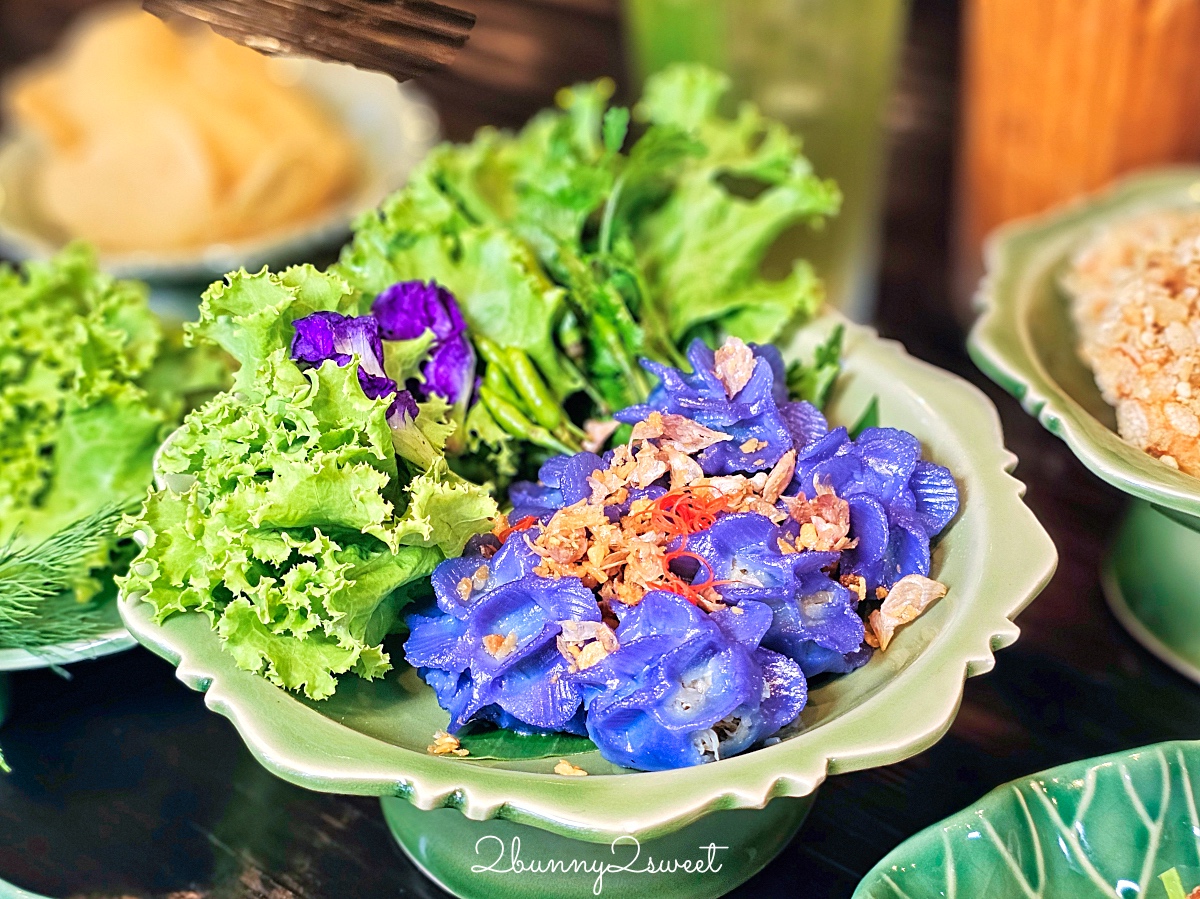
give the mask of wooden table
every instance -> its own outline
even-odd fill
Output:
[[[1016,474],[1029,485],[1028,500],[1057,542],[1063,560],[1052,584],[1019,621],[1023,638],[999,655],[996,671],[968,682],[962,709],[950,733],[937,746],[897,766],[833,778],[823,787],[800,837],[767,869],[734,896],[848,897],[865,872],[899,841],[975,800],[998,783],[1062,762],[1195,734],[1200,728],[1200,690],[1140,649],[1118,626],[1103,603],[1096,573],[1122,506],[1122,497],[1088,474],[1066,449],[974,370],[962,348],[963,336],[947,309],[947,219],[955,91],[957,12],[953,0],[918,0],[892,119],[893,146],[879,324],[883,334],[903,340],[912,352],[978,383],[1000,407],[1009,446],[1022,458]],[[316,794],[282,782],[259,767],[227,721],[205,709],[201,696],[176,682],[172,668],[144,651],[72,667],[70,681],[47,671],[14,675],[12,716],[0,735],[16,773],[0,780],[0,877],[52,897],[137,897],[141,899],[329,899],[441,895],[395,848],[373,799]],[[432,84],[455,137],[489,116],[515,121],[549,97],[553,84],[570,77],[620,69],[615,23],[610,0],[530,0],[528,6],[550,11],[558,35],[568,6],[582,26],[568,50],[539,55],[520,42],[522,14],[510,3],[478,1],[507,15],[499,43],[488,40],[461,70]],[[0,0],[0,60],[11,63],[49,44],[72,0]],[[480,87],[490,70],[504,75],[500,87]]]

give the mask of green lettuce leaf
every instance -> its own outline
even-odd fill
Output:
[[[397,439],[386,420],[389,399],[367,399],[358,382],[356,361],[341,367],[330,361],[303,372],[288,355],[296,319],[323,309],[358,315],[364,299],[341,277],[303,266],[280,273],[236,273],[204,294],[199,322],[189,330],[192,341],[214,343],[242,362],[233,390],[220,394],[189,415],[160,451],[156,469],[161,482],[126,528],[140,533],[145,543],[123,585],[153,605],[158,620],[189,609],[207,614],[238,665],[318,700],[334,693],[339,674],[380,677],[391,665],[381,645],[408,594],[404,585],[428,575],[445,556],[459,553],[469,536],[488,527],[498,508],[487,491],[450,473],[441,452],[453,429],[444,400],[426,402],[409,430],[424,442],[420,460],[397,452]],[[392,363],[413,368],[422,360],[409,345]]]
[[[729,79],[701,66],[678,66],[651,77],[636,112],[608,105],[615,88],[608,79],[560,90],[556,109],[543,112],[516,134],[484,128],[470,144],[439,146],[413,174],[407,186],[356,224],[354,240],[344,251],[336,271],[363,292],[373,295],[399,279],[434,278],[456,293],[472,332],[500,346],[526,350],[561,400],[582,388],[599,415],[645,399],[651,385],[638,364],[642,355],[679,365],[682,349],[695,336],[715,341],[730,333],[752,342],[770,342],[818,308],[824,293],[810,266],[799,260],[787,278],[768,282],[759,275],[764,256],[782,232],[800,223],[816,225],[837,211],[841,197],[833,183],[815,177],[796,137],[746,103],[731,119],[718,111]],[[491,428],[476,418],[473,439]],[[527,403],[517,409],[530,419],[534,408]]]
[[[446,558],[459,556],[470,536],[489,530],[500,509],[490,494],[452,473],[443,457],[431,470],[413,479],[409,486],[409,505],[398,525],[401,543],[438,548]]]
[[[633,225],[633,238],[653,296],[666,312],[673,340],[684,341],[702,325],[713,324],[721,331],[761,343],[775,339],[790,321],[813,314],[824,297],[808,266],[799,262],[792,276],[774,285],[760,279],[759,272],[765,254],[782,231],[798,223],[816,223],[838,211],[841,196],[834,183],[817,178],[801,152],[801,142],[780,123],[764,118],[752,104],[743,104],[734,120],[721,117],[716,109],[729,86],[727,77],[698,66],[677,66],[648,80],[644,98],[635,112],[650,125],[674,126],[693,136],[706,149],[704,155],[685,157],[677,166],[674,188],[663,204]]]
[[[0,265],[0,540],[18,539],[25,547],[52,538],[110,504],[123,505],[135,500],[150,484],[153,453],[195,395],[220,387],[227,372],[218,358],[183,350],[164,330],[148,306],[146,286],[101,274],[89,248],[74,244],[49,262],[29,262],[22,272]],[[75,571],[71,587],[76,599],[89,599],[105,585],[97,570],[118,566],[126,559],[110,526],[107,539],[89,545],[87,564]]]

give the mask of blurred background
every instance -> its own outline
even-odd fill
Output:
[[[969,319],[969,300],[980,273],[981,241],[997,225],[1097,188],[1122,172],[1157,163],[1200,159],[1200,83],[1192,52],[1200,42],[1200,5],[1188,0],[1055,0],[1031,5],[1019,0],[517,0],[460,0],[479,19],[466,47],[448,68],[415,84],[414,99],[431,98],[442,137],[465,140],[481,125],[517,126],[552,100],[559,86],[607,74],[625,98],[636,97],[643,75],[677,59],[712,63],[733,76],[733,100],[750,99],[800,133],[817,173],[836,179],[845,196],[842,214],[820,233],[785,233],[768,259],[768,267],[783,273],[797,254],[814,260],[833,302],[860,320],[878,314],[885,331],[918,316],[930,335]],[[1,0],[0,5],[0,77],[7,75],[7,132],[30,130],[14,75],[56,47],[79,15],[98,5],[90,0]],[[348,138],[362,145],[387,141],[382,151],[419,157],[438,130],[438,124],[364,127],[350,115]],[[204,282],[226,259],[205,267],[148,257],[116,269],[151,279]],[[64,236],[60,221],[79,221],[67,211],[55,223],[27,222],[27,243],[3,238],[11,213],[0,214],[0,248],[15,256],[46,249]],[[290,243],[238,244],[242,261],[296,261],[311,256],[321,242],[292,234]],[[405,165],[353,200],[366,209],[404,176]],[[317,100],[345,105],[345,95],[316,84]],[[407,110],[390,108],[376,117],[403,119]]]
[[[393,155],[402,156],[440,136],[463,141],[482,125],[517,126],[550,102],[561,85],[607,74],[624,98],[636,97],[643,74],[678,58],[714,63],[731,73],[737,94],[798,129],[818,173],[837,179],[846,195],[844,214],[822,232],[785,235],[769,263],[781,266],[798,253],[814,260],[836,304],[905,343],[910,352],[978,382],[1000,405],[1008,442],[1021,456],[1031,504],[1061,547],[1061,576],[1021,620],[1026,634],[995,674],[973,681],[949,739],[903,765],[837,778],[823,793],[800,841],[738,895],[772,895],[805,879],[815,896],[849,895],[858,878],[896,842],[1006,779],[1053,763],[1127,745],[1149,728],[1158,739],[1184,735],[1200,709],[1193,695],[1180,693],[1171,713],[1153,701],[1175,676],[1138,651],[1101,608],[1094,574],[1121,497],[1085,475],[1067,450],[973,370],[962,348],[985,235],[1003,222],[1049,208],[1143,165],[1200,160],[1200,1],[1180,0],[454,0],[479,18],[468,44],[447,69],[411,85],[405,107],[392,110],[402,127]],[[358,895],[342,883],[398,895],[435,894],[390,845],[373,801],[308,794],[272,778],[254,763],[228,724],[173,679],[170,669],[142,652],[96,663],[131,684],[128,696],[103,693],[104,678],[71,689],[51,673],[30,674],[5,733],[5,749],[26,781],[0,808],[0,874],[57,895],[208,897]],[[8,79],[55,48],[91,0],[0,0],[0,77]],[[352,206],[349,190],[328,208],[330,229],[319,240],[275,243],[263,250],[301,257],[332,253],[337,221]],[[186,295],[197,295],[205,256],[149,271]],[[196,753],[218,761],[211,776],[196,771]],[[363,116],[332,122],[354,138]],[[2,238],[9,257],[34,244]],[[2,127],[10,137],[17,126],[11,102]],[[1107,681],[1118,668],[1139,680]],[[1067,647],[1056,636],[1068,627],[1075,637]]]
[[[783,273],[797,254],[813,259],[828,283],[831,298],[858,318],[868,318],[874,308],[883,210],[901,217],[923,187],[946,177],[954,108],[953,79],[959,10],[954,2],[921,2],[912,11],[913,39],[905,50],[910,8],[903,0],[872,0],[868,5],[821,0],[627,0],[551,0],[467,0],[460,5],[478,15],[469,43],[448,69],[413,85],[433,99],[445,138],[466,139],[481,125],[517,126],[553,99],[558,86],[603,75],[614,77],[623,96],[636,98],[643,75],[672,61],[690,59],[717,65],[733,75],[735,99],[750,99],[800,132],[818,174],[835,178],[846,195],[842,215],[820,234],[789,233],[777,245],[767,265]],[[0,4],[0,65],[8,75],[56,47],[74,18],[97,4],[75,0],[6,0]],[[885,203],[883,173],[888,161],[905,174]],[[926,218],[931,239],[944,225]],[[939,184],[932,196],[944,196],[949,185]]]

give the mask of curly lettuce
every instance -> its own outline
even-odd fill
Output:
[[[178,422],[190,393],[220,384],[221,370],[214,360],[177,352],[147,304],[147,287],[134,282],[116,280],[100,272],[90,249],[75,244],[49,262],[29,262],[22,271],[0,265],[0,541],[30,546],[52,538],[111,503],[133,502],[150,484],[152,457],[163,436]],[[93,597],[106,585],[98,570],[122,564],[111,526],[105,539],[88,543],[88,555],[63,584],[81,600]]]
[[[439,397],[422,404],[418,415],[394,428],[388,424],[389,398],[369,399],[358,382],[358,356],[340,367],[333,358],[303,370],[289,354],[297,320],[319,312],[360,315],[362,296],[341,278],[304,265],[278,273],[237,273],[205,292],[198,322],[188,328],[191,341],[219,345],[240,363],[232,388],[189,415],[163,446],[156,464],[158,483],[128,526],[144,543],[122,586],[152,604],[159,622],[178,612],[199,611],[208,616],[238,665],[317,700],[334,694],[339,676],[350,671],[370,680],[391,668],[381,643],[413,588],[444,558],[458,555],[471,535],[489,529],[498,509],[487,489],[453,475],[443,457],[445,442],[454,429],[448,404]],[[419,347],[385,342],[387,365],[402,381],[420,359]]]
[[[557,110],[545,110],[516,134],[485,127],[469,144],[440,146],[414,171],[407,186],[357,222],[353,240],[343,251],[335,270],[364,294],[376,295],[398,280],[433,278],[455,293],[474,338],[528,355],[561,404],[568,402],[577,419],[609,417],[614,410],[645,401],[651,386],[638,362],[644,356],[673,366],[682,363],[681,349],[698,336],[713,344],[730,335],[755,343],[770,343],[814,313],[824,298],[821,282],[803,260],[782,280],[765,280],[760,271],[764,256],[782,232],[798,224],[818,226],[841,205],[836,185],[815,176],[796,136],[746,103],[730,118],[720,108],[730,83],[726,77],[700,66],[675,66],[648,79],[643,100],[632,109],[609,104],[615,87],[608,79],[559,91]],[[458,471],[491,470],[502,479],[531,462],[522,447],[579,449],[583,440],[560,429],[544,440],[528,424],[540,424],[537,398],[503,391],[495,378],[465,421],[467,457],[454,461]]]

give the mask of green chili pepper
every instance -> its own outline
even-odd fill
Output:
[[[471,335],[474,343],[480,354],[489,365],[496,366],[503,370],[508,366],[505,358],[503,349],[491,339],[481,335]]]
[[[509,364],[505,370],[518,394],[538,424],[551,431],[559,427],[563,418],[562,409],[558,401],[527,354],[518,349],[508,348],[503,352]]]
[[[517,394],[506,399],[525,410],[543,427],[551,431],[557,429],[563,420],[562,410],[557,398],[547,385],[529,356],[521,350],[514,348],[503,348],[487,337],[476,337],[475,341],[480,354],[488,364],[489,370],[499,368]]]
[[[503,371],[500,367],[489,363],[485,371],[483,382],[492,394],[518,406],[520,401]]]
[[[535,444],[562,454],[571,455],[578,451],[578,447],[573,447],[552,434],[546,429],[534,423],[520,410],[513,404],[491,392],[485,384],[480,391],[480,398],[498,425],[513,437],[527,440]]]

